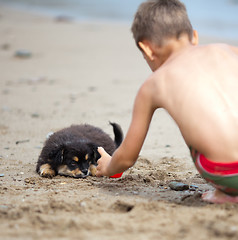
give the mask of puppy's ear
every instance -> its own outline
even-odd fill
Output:
[[[64,159],[65,150],[67,150],[63,147],[60,148],[55,151],[52,151],[50,154],[50,158],[52,161],[53,162],[56,164],[62,164]]]
[[[92,161],[91,159],[92,163],[93,164],[97,162],[97,161],[101,156],[97,150],[98,147],[99,146],[93,143],[88,143],[88,145],[90,149],[92,154],[91,153]]]

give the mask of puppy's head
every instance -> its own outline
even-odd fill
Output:
[[[100,156],[98,152],[97,151],[97,147],[95,144],[87,142],[80,141],[68,143],[61,152],[61,163],[58,167],[58,174],[61,175],[73,177],[78,178],[84,178],[91,174],[91,175],[95,175],[95,169],[96,163],[98,159]]]

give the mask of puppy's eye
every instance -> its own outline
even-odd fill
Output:
[[[76,166],[78,164],[75,162],[71,162],[71,166]]]
[[[74,155],[73,160],[76,162],[80,161],[79,160],[79,158],[75,156]]]

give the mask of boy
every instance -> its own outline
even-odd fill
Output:
[[[217,189],[213,192],[204,193],[202,197],[205,201],[221,203],[226,202],[238,202],[238,80],[238,48],[222,44],[215,44],[204,46],[198,46],[198,37],[197,32],[193,30],[187,15],[185,6],[178,0],[152,0],[141,4],[136,14],[132,27],[132,31],[137,44],[153,73],[144,83],[139,90],[134,103],[132,119],[128,132],[122,144],[111,157],[102,148],[98,149],[102,157],[98,161],[97,176],[109,176],[124,171],[133,165],[136,161],[147,133],[154,111],[158,108],[165,108],[176,122],[191,152],[195,165],[202,176]]]

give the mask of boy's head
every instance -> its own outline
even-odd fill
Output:
[[[191,42],[193,35],[193,29],[187,14],[185,5],[178,0],[148,0],[140,5],[134,19],[131,29],[135,40],[138,47],[140,48],[139,43],[144,40],[148,40],[152,42],[156,45],[162,47],[167,39],[174,38],[178,39],[182,34],[186,34]]]

